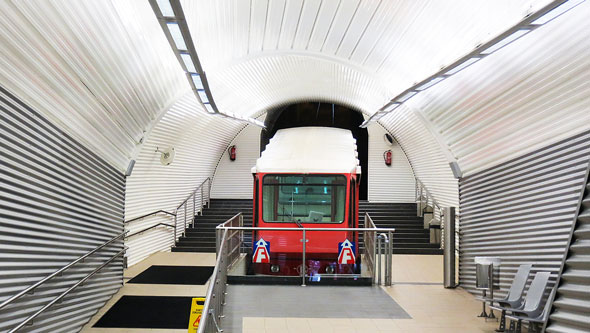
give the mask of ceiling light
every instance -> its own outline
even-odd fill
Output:
[[[167,26],[178,50],[187,50],[187,47],[184,40],[182,33],[178,24],[179,23],[173,22],[168,22]]]
[[[206,90],[197,90],[199,97],[202,103],[209,103],[209,100],[205,91]]]
[[[195,73],[197,72],[191,57],[190,54],[186,53],[181,53],[180,55],[182,59],[186,69],[188,72]]]
[[[418,92],[416,91],[410,91],[408,92],[399,98],[396,99],[395,102],[402,103],[406,102],[408,100],[412,97]]]
[[[442,77],[437,77],[422,85],[416,88],[416,90],[421,91],[425,90],[429,88],[438,83],[446,78],[447,77],[440,76]]]
[[[573,8],[583,2],[585,0],[571,0],[563,3],[557,7],[548,12],[536,20],[532,22],[532,24],[541,25],[546,23],[552,20]]]
[[[448,71],[444,74],[448,75],[452,75],[455,74],[460,71],[468,67],[482,58],[479,57],[473,57],[464,62]]]
[[[402,104],[398,103],[394,103],[392,104],[387,106],[381,111],[390,112],[394,110],[400,106]]]
[[[169,1],[170,0],[156,0],[159,8],[161,12],[164,17],[173,17],[175,16],[171,5]]]
[[[492,53],[500,49],[518,39],[526,34],[532,30],[528,28],[523,28],[516,31],[512,34],[504,38],[492,46],[481,52],[481,54],[487,55]]]
[[[192,73],[191,75],[194,85],[197,90],[202,89],[204,89],[203,83],[199,74]]]
[[[207,111],[208,112],[213,114],[216,113],[211,104],[207,103],[204,103],[204,105]]]

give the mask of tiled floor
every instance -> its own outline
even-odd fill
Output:
[[[474,297],[460,288],[450,290],[442,288],[442,256],[418,255],[420,256],[396,255],[393,259],[393,278],[395,285],[383,290],[410,315],[412,319],[364,318],[294,318],[287,315],[283,317],[246,317],[242,319],[243,332],[252,333],[311,332],[406,332],[410,333],[447,332],[459,333],[482,332],[492,332],[498,325],[494,322],[486,323],[476,316],[480,312],[481,303],[475,301]],[[155,295],[184,296],[205,295],[207,286],[126,284],[91,320],[84,328],[82,332],[186,332],[186,330],[107,329],[91,327],[122,295]],[[158,253],[125,271],[125,278],[131,278],[151,265],[214,265],[216,257],[212,254],[174,253]],[[308,291],[315,287],[308,286]],[[226,330],[225,333],[233,333]]]

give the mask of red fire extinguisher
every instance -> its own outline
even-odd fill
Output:
[[[234,145],[232,145],[228,150],[230,160],[233,161],[235,161],[236,157],[236,146]]]
[[[391,166],[392,160],[392,151],[390,150],[388,150],[383,153],[385,163],[387,166]]]

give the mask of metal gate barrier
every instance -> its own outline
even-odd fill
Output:
[[[223,307],[225,301],[228,272],[245,260],[249,245],[245,245],[244,231],[269,231],[300,232],[303,240],[307,240],[306,236],[309,232],[348,231],[362,232],[364,249],[361,254],[359,243],[359,251],[363,259],[362,267],[366,269],[371,279],[372,284],[390,286],[392,285],[392,256],[393,252],[392,235],[395,230],[394,228],[377,228],[368,214],[364,214],[364,228],[311,228],[305,227],[297,228],[275,227],[243,227],[243,216],[239,213],[216,228],[216,240],[217,258],[215,268],[210,280],[198,332],[203,333],[222,333],[221,324],[223,317]],[[306,286],[306,278],[313,277],[307,274],[306,255],[306,241],[302,241],[301,250],[301,285]]]

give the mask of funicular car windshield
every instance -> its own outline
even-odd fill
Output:
[[[344,222],[346,197],[346,177],[342,175],[265,175],[263,179],[262,199],[263,205],[262,213],[264,222],[286,222],[317,223],[339,223]]]

